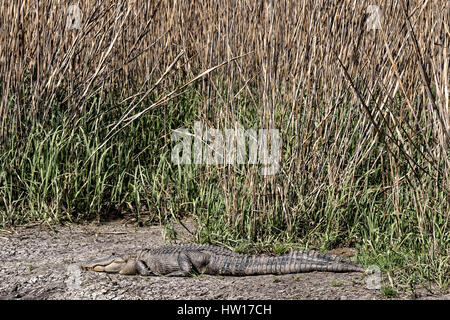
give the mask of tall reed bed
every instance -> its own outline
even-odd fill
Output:
[[[201,1],[8,1],[0,2],[0,217],[3,226],[38,220],[53,221],[103,218],[131,211],[140,223],[158,221],[166,223],[190,214],[198,221],[197,240],[239,246],[248,243],[299,242],[304,246],[327,248],[342,246],[360,246],[360,261],[377,264],[414,286],[417,280],[429,279],[444,287],[448,285],[450,188],[449,25],[449,1],[443,1]],[[179,127],[192,128],[194,121],[202,121],[206,128],[277,128],[282,137],[282,157],[278,174],[264,177],[256,165],[174,165],[171,161],[171,132]]]

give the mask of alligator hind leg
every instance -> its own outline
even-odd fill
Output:
[[[178,256],[178,262],[179,270],[166,274],[165,276],[170,277],[184,277],[189,276],[194,273],[193,272],[193,265],[189,257],[189,256],[184,253],[180,252]]]

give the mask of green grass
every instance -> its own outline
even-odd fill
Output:
[[[171,161],[171,131],[181,127],[192,129],[194,121],[201,119],[200,106],[202,101],[196,90],[189,90],[177,100],[140,118],[113,138],[91,158],[93,151],[97,149],[108,134],[107,126],[117,120],[127,105],[102,106],[111,112],[97,115],[100,97],[94,96],[84,116],[71,124],[62,104],[53,106],[55,111],[50,119],[37,119],[25,134],[12,134],[0,150],[0,221],[2,228],[42,220],[51,224],[66,221],[76,222],[93,219],[101,221],[133,214],[139,225],[158,223],[165,225],[165,237],[176,237],[170,223],[191,215],[198,223],[197,242],[228,246],[239,252],[255,252],[268,251],[279,254],[294,248],[314,248],[322,251],[341,246],[356,247],[358,251],[356,260],[366,266],[375,264],[394,277],[394,284],[414,289],[430,283],[437,284],[441,290],[447,290],[449,282],[449,251],[448,215],[443,214],[449,190],[434,188],[433,179],[426,176],[412,178],[412,185],[404,183],[394,189],[385,183],[386,160],[381,155],[384,147],[376,144],[338,183],[326,183],[332,176],[334,158],[323,153],[319,143],[306,152],[316,159],[293,163],[302,144],[295,124],[278,120],[284,141],[280,174],[269,178],[261,176],[257,165],[214,166],[196,165],[175,166]],[[346,149],[341,155],[350,164],[360,143],[361,133],[355,128]],[[244,121],[250,125],[257,125],[258,109],[243,102],[239,106],[245,113]],[[348,121],[343,117],[334,124],[336,133],[344,126],[358,126],[357,121]],[[418,191],[428,201],[422,208],[418,207]],[[406,165],[401,175],[412,175]],[[382,289],[386,296],[392,296],[390,289]],[[316,170],[310,173],[305,166]]]
[[[335,287],[339,287],[344,285],[345,284],[345,280],[332,280],[330,283],[331,286]]]
[[[396,298],[398,297],[398,293],[397,292],[393,287],[389,286],[382,286],[381,289],[382,292],[386,298]]]
[[[301,280],[301,276],[300,275],[296,275],[293,277],[293,281],[297,281]]]

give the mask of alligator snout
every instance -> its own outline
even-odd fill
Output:
[[[127,261],[120,257],[110,257],[112,258],[107,258],[96,260],[81,264],[81,267],[86,270],[93,271],[101,272],[116,273],[120,272],[126,263]]]

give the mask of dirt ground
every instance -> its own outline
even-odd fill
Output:
[[[384,299],[385,297],[379,289],[368,289],[367,275],[360,273],[342,273],[314,272],[295,275],[291,274],[278,276],[270,275],[239,277],[208,276],[206,275],[183,278],[127,276],[83,271],[76,265],[84,261],[108,256],[112,253],[147,247],[162,245],[162,228],[158,226],[140,227],[125,225],[123,221],[83,225],[77,224],[49,227],[45,225],[37,225],[0,231],[0,299],[118,299],[122,300],[135,299],[214,299],[218,300],[239,299]],[[446,299],[450,296],[434,297],[425,295],[421,299]],[[178,243],[190,242],[190,238],[183,235]],[[407,293],[398,298],[412,298]]]

